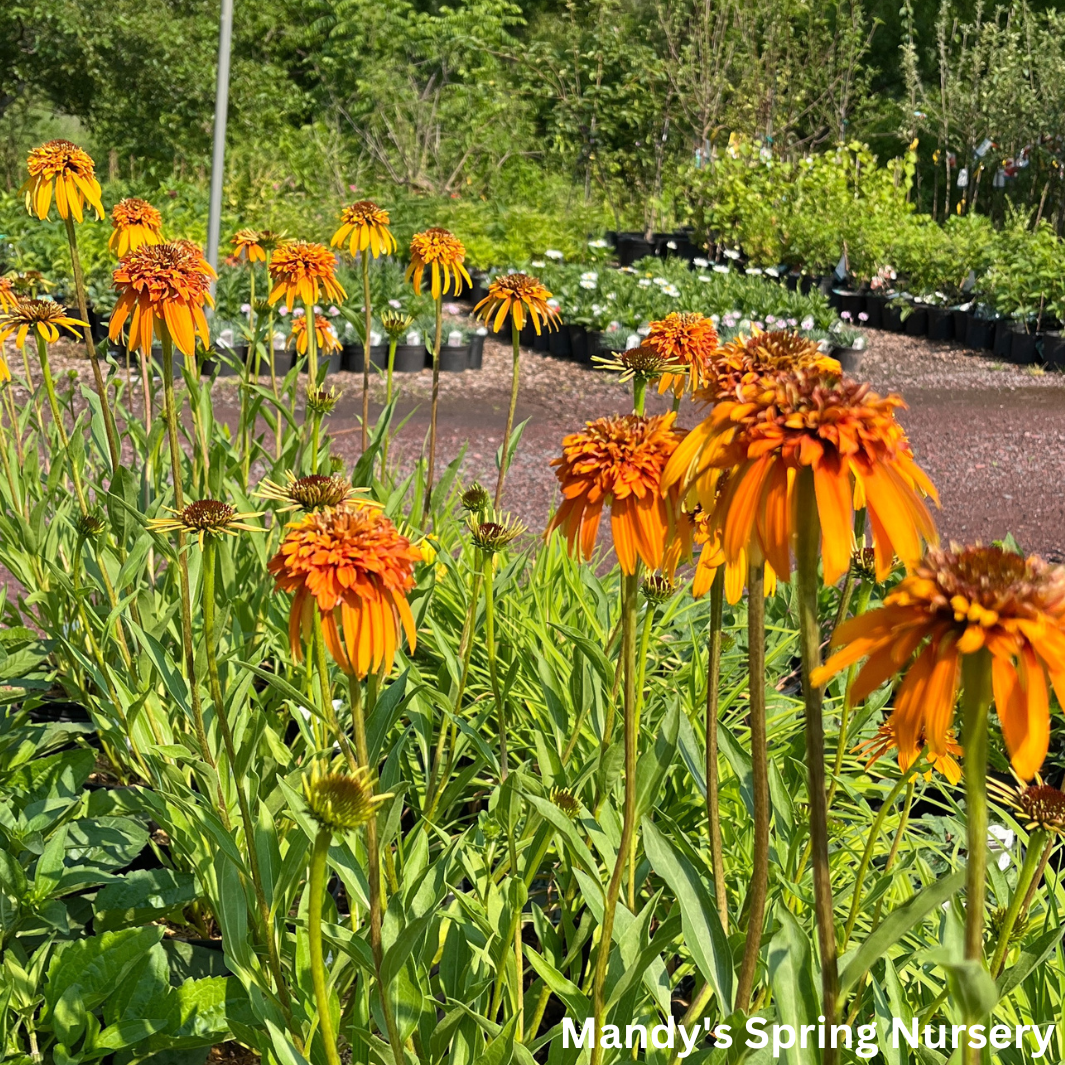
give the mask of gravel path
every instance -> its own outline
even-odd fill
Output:
[[[879,392],[898,391],[909,405],[901,414],[918,458],[938,488],[942,506],[936,517],[944,538],[985,542],[1012,533],[1025,549],[1065,561],[1065,375],[997,363],[987,356],[952,345],[873,331],[861,373]],[[541,529],[557,500],[556,481],[548,462],[559,453],[560,438],[593,417],[629,409],[630,390],[599,371],[523,349],[518,421],[529,419],[506,485],[505,504],[534,531]],[[489,339],[482,371],[441,375],[438,470],[467,446],[461,476],[495,488],[494,456],[502,437],[510,386],[510,349]],[[417,375],[396,375],[400,396],[398,418],[409,417],[398,439],[394,454],[408,462],[421,449],[428,426],[431,374],[425,371]],[[345,392],[330,421],[335,450],[353,462],[360,450],[357,412],[360,406],[361,375],[337,374],[334,381]],[[231,378],[216,383],[216,405],[220,414],[231,416],[236,384]],[[56,370],[77,369],[88,380],[87,365],[68,348],[55,354]],[[374,416],[383,401],[383,381],[373,381]],[[659,396],[649,396],[648,411],[668,409]],[[681,407],[680,424],[693,424],[692,407]]]

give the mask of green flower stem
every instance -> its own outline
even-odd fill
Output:
[[[859,913],[865,877],[886,816],[893,807],[903,789],[911,783],[916,767],[912,766],[896,782],[885,800],[880,807],[867,834],[867,839],[855,878],[850,912],[844,930],[840,950],[846,951]]]
[[[855,581],[855,571],[853,565],[848,571],[841,594],[833,626],[833,632],[846,619],[854,589]],[[863,507],[855,512],[853,521],[854,539],[856,546],[859,551],[863,548],[865,541],[866,511]],[[864,611],[859,609],[855,611],[856,616]]]
[[[380,1004],[386,1027],[387,1035],[396,1065],[405,1065],[405,1054],[382,977],[383,956],[382,935],[383,908],[381,894],[382,880],[376,817],[372,817],[366,824],[367,868],[370,897],[370,942],[376,976]],[[358,763],[369,768],[369,758],[362,701],[361,685],[357,677],[353,673],[349,677],[349,689]]]
[[[811,684],[810,675],[821,663],[821,639],[817,605],[819,584],[818,571],[820,528],[812,468],[804,467],[797,477],[797,513],[798,521],[796,585],[799,613],[810,817],[810,836],[813,870],[814,896],[821,960],[823,1008],[827,1025],[835,1024],[838,1014],[839,981],[828,845],[824,739],[821,689]],[[838,1056],[834,1048],[826,1048],[823,1065],[835,1065]]]
[[[637,375],[633,380],[634,403],[633,404],[634,413],[641,416],[644,415],[647,384],[647,380]]]
[[[372,321],[369,270],[370,251],[368,247],[362,250],[360,254],[362,271],[365,319],[363,382],[362,405],[361,447],[363,453],[367,449],[369,440],[368,433],[369,409],[369,378],[371,355],[371,325]]]
[[[46,434],[42,410],[37,389],[35,388],[30,370],[30,364],[25,343],[20,350],[22,358],[27,387],[32,399],[37,424],[42,442],[46,439]]]
[[[0,389],[3,393],[5,403],[8,413],[15,445],[18,464],[20,468],[24,465],[24,453],[20,425],[14,403],[12,381],[7,381]],[[0,348],[0,359],[5,354]]]
[[[767,726],[765,695],[765,627],[764,562],[759,558],[750,562],[748,572],[748,659],[752,779],[754,794],[754,840],[751,879],[748,897],[748,921],[744,951],[738,978],[735,1008],[746,1014],[749,1007],[760,955],[768,887],[770,810],[769,803]]]
[[[116,473],[121,461],[117,430],[113,414],[111,410],[109,394],[103,377],[90,330],[86,327],[83,334],[84,343],[91,362],[96,389],[101,401],[105,429],[110,455],[112,473]],[[81,320],[88,323],[87,299],[84,279],[77,242],[74,220],[69,214],[64,220],[71,257],[72,269]]]
[[[50,368],[47,341],[37,333],[37,349],[44,382],[52,415],[65,456],[69,459],[72,479],[80,511],[84,515],[89,511],[80,472],[70,452],[70,445]]]
[[[316,331],[316,319],[313,301],[304,301],[308,358],[308,376],[307,391],[318,387],[318,355]],[[321,414],[315,411],[310,411],[311,429],[311,444],[310,471],[312,475],[318,473],[319,451],[319,441]]]
[[[395,355],[398,340],[397,336],[390,336],[387,361],[386,382],[386,407],[391,404],[393,392],[393,378]],[[387,431],[382,438],[382,464],[381,469],[383,479],[386,475],[390,435]]]
[[[255,299],[255,266],[249,262],[250,288],[248,321],[249,341],[249,352],[243,368],[242,377],[240,422],[241,436],[240,452],[241,456],[242,484],[247,490],[250,468],[253,430],[249,422],[250,390],[253,377],[257,382],[260,356],[256,328]]]
[[[22,512],[24,516],[28,518],[28,500],[23,499],[14,477],[8,453],[7,433],[0,416],[0,459],[3,463],[4,469],[12,495],[12,501],[16,509]],[[17,420],[13,425],[13,435],[18,436]],[[9,387],[4,383],[0,387],[6,395]]]
[[[1023,864],[1000,931],[997,945],[990,966],[991,976],[997,979],[1003,969],[1009,949],[1011,936],[1019,916],[1023,912],[1025,899],[1040,866],[1048,835],[1044,829],[1036,828],[1030,834]]]
[[[976,652],[962,656],[963,712],[967,830],[966,920],[965,933],[965,959],[983,963],[983,942],[988,840],[988,814],[986,788],[988,757],[988,713],[992,695],[990,654],[985,647]],[[967,1045],[963,1050],[963,1062],[967,1065],[979,1065],[982,1052]]]
[[[497,724],[499,735],[500,781],[505,782],[508,772],[507,725],[505,709],[499,684],[494,631],[495,624],[493,580],[494,576],[494,554],[486,550],[482,557],[482,571],[486,603],[485,614],[485,630],[490,680],[497,712]]]
[[[723,853],[724,848],[720,817],[718,759],[718,723],[720,696],[720,671],[722,651],[723,608],[724,592],[724,566],[719,566],[710,589],[710,630],[708,640],[707,690],[705,726],[705,766],[707,787],[706,799],[711,855],[711,863],[717,907],[723,930],[728,931],[728,906]]]
[[[513,428],[520,384],[520,331],[511,314],[512,332],[512,376],[506,428],[503,438],[499,471],[494,500],[494,507],[500,508],[506,472],[508,467],[509,443]]]
[[[237,752],[224,701],[217,660],[217,653],[215,576],[217,559],[217,544],[214,536],[207,535],[204,542],[202,566],[202,604],[204,637],[211,695],[234,782],[248,853],[249,863],[261,929],[267,950],[269,964],[280,1001],[287,1018],[291,1021],[291,1001],[281,968],[280,957],[274,933],[274,923],[263,885],[256,844],[255,823],[248,800],[244,781],[237,773]]]
[[[275,459],[280,460],[282,451],[283,437],[282,429],[283,421],[281,414],[281,398],[278,386],[276,366],[276,357],[274,345],[275,322],[273,307],[271,306],[268,322],[267,344],[268,348],[268,359],[272,392],[275,403],[275,435],[276,439],[275,450]]]
[[[336,1036],[330,1009],[330,999],[326,977],[322,940],[323,904],[326,887],[326,865],[332,834],[329,829],[320,828],[316,836],[310,861],[308,883],[308,918],[307,925],[310,965],[322,1042],[329,1065],[340,1065],[341,1061],[337,1048]]]
[[[318,610],[313,610],[312,615],[312,645],[313,665],[317,672],[322,720],[327,723],[351,768],[356,769],[358,761],[351,747],[350,742],[337,717],[332,698],[332,686],[330,682],[321,616]]]
[[[604,994],[615,916],[636,818],[636,766],[637,762],[636,705],[636,621],[638,577],[634,574],[621,577],[622,645],[622,666],[624,673],[625,793],[622,833],[614,869],[607,891],[592,986],[594,1031],[598,1033],[605,1022],[606,1003]],[[597,1039],[592,1050],[590,1065],[601,1065],[603,1054],[602,1042]]]
[[[1041,857],[1039,866],[1033,879],[1026,893],[1018,920],[1025,920],[1039,886],[1042,881],[1048,863],[1056,842],[1056,836],[1049,835]]]
[[[636,704],[635,714],[636,720],[635,729],[638,738],[643,704],[646,669],[646,664],[654,618],[656,611],[655,605],[648,600],[645,612],[637,658]],[[629,853],[627,902],[631,912],[636,913],[636,857],[638,842],[638,827],[634,827]]]
[[[187,543],[185,531],[179,529],[177,533],[177,559],[179,574],[183,648],[195,729],[202,758],[215,771],[217,765],[208,743],[196,670],[192,628],[191,603],[186,549]],[[162,335],[164,393],[164,412],[169,444],[176,510],[181,510],[184,506],[181,466],[182,453],[178,437],[178,419],[175,402],[173,372],[173,348],[169,333],[164,327]],[[219,795],[219,811],[224,821],[228,820],[227,808]]]
[[[435,337],[432,355],[433,359],[433,376],[431,402],[429,449],[427,476],[425,488],[422,521],[427,526],[430,518],[432,489],[435,476],[436,441],[437,431],[439,382],[439,366],[442,335],[442,296],[435,299]]]

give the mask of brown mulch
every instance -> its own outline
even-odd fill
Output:
[[[860,374],[880,392],[900,391],[909,406],[900,414],[918,458],[938,488],[942,505],[936,517],[944,538],[987,542],[1011,532],[1024,548],[1061,560],[1065,553],[1065,375],[998,363],[987,353],[974,353],[956,345],[873,331]],[[590,418],[627,409],[631,390],[595,369],[523,349],[518,422],[530,418],[508,477],[504,503],[534,530],[540,529],[558,498],[550,460],[558,454],[560,439]],[[437,471],[466,447],[461,477],[495,487],[494,456],[502,437],[509,395],[511,364],[509,348],[490,339],[486,342],[483,370],[441,375]],[[410,461],[422,448],[429,421],[431,372],[395,376],[400,398],[396,419],[408,418],[393,451],[400,461]],[[341,373],[331,379],[344,393],[329,422],[336,451],[352,463],[360,454],[361,375]],[[56,344],[53,360],[57,378],[68,369],[78,371],[87,382],[91,376],[79,348]],[[216,410],[221,417],[233,418],[237,380],[223,377],[216,384]],[[384,401],[384,379],[371,379],[372,418]],[[692,424],[696,411],[687,403],[681,408],[680,425]],[[649,396],[648,411],[668,409],[661,397]]]

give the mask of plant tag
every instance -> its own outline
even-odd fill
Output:
[[[958,173],[956,184],[958,188],[967,188],[969,181],[969,172],[967,167],[963,167]]]

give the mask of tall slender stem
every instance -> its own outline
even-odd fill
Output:
[[[823,1008],[827,1025],[835,1024],[838,1012],[838,966],[828,845],[822,693],[810,680],[811,672],[821,665],[821,641],[818,611],[820,529],[812,467],[799,470],[797,481],[797,558],[796,581],[799,617],[810,817],[810,830],[815,906],[821,960]],[[834,1048],[826,1048],[823,1065],[835,1065],[838,1056]]]
[[[438,297],[435,302],[435,336],[432,355],[433,369],[428,466],[422,520],[427,524],[430,516],[432,487],[435,477],[435,466],[438,408],[439,380],[439,364],[442,335],[442,297]]]
[[[70,449],[69,439],[67,434],[50,369],[47,342],[44,338],[38,335],[37,340],[37,349],[44,382],[52,415],[66,459],[69,463],[72,479],[81,514],[87,513],[88,507],[79,469]]]
[[[708,640],[707,688],[705,724],[705,753],[706,799],[711,855],[711,863],[717,907],[723,930],[728,931],[728,906],[723,853],[723,839],[720,816],[718,758],[718,723],[720,692],[720,672],[722,649],[724,582],[724,566],[720,566],[715,574],[710,591],[710,630]]]
[[[313,301],[305,301],[305,305],[307,348],[309,362],[307,392],[318,387],[318,355],[316,329],[316,317]],[[311,444],[310,471],[312,475],[318,473],[319,450],[319,435],[321,416],[318,410],[309,410],[311,425]]]
[[[637,375],[633,380],[634,403],[633,405],[634,413],[642,416],[645,411],[645,405],[647,385],[647,380]]]
[[[503,438],[498,478],[494,499],[494,507],[500,508],[504,484],[508,464],[510,438],[512,434],[520,384],[520,331],[512,315],[512,374],[511,387],[505,432]]]
[[[985,647],[976,652],[962,656],[962,697],[965,756],[965,783],[967,826],[967,853],[965,955],[967,961],[983,962],[983,943],[988,837],[988,816],[986,786],[988,758],[988,713],[992,695],[991,672],[991,656]],[[965,1065],[979,1065],[981,1053],[967,1045],[963,1052]]]
[[[748,655],[752,780],[754,795],[754,829],[753,858],[748,899],[749,914],[745,946],[737,984],[736,1009],[746,1013],[749,1006],[760,955],[768,887],[770,810],[769,803],[767,728],[765,693],[765,638],[764,561],[760,557],[751,559],[748,570]]]
[[[595,1040],[591,1056],[591,1065],[601,1065],[604,1049],[598,1036],[605,1021],[605,987],[615,916],[636,819],[636,779],[637,741],[635,713],[636,651],[636,616],[638,579],[636,574],[621,576],[622,645],[625,751],[625,790],[623,823],[614,870],[607,891],[594,972],[592,992]]]
[[[379,999],[386,1026],[386,1031],[396,1065],[405,1065],[405,1054],[382,977],[383,953],[382,932],[381,868],[376,818],[371,818],[366,824],[366,835],[369,890],[370,894],[370,942],[377,980]],[[349,678],[349,689],[358,762],[369,769],[369,758],[362,701],[361,684],[353,673]]]
[[[186,533],[180,528],[177,532],[177,558],[179,574],[183,651],[197,741],[203,758],[212,769],[216,769],[216,763],[208,742],[204,720],[199,686],[197,681],[192,629],[191,603],[186,546]],[[182,453],[178,436],[178,419],[175,402],[173,372],[173,347],[169,332],[164,328],[162,334],[164,401],[164,417],[167,429],[171,462],[176,510],[184,509],[184,499],[181,468]],[[222,802],[219,813],[226,818],[225,806]]]
[[[90,328],[87,325],[83,331],[84,344],[91,363],[96,389],[101,401],[105,431],[109,448],[112,473],[116,472],[120,463],[120,451],[117,430],[110,404],[110,399],[101,370]],[[84,322],[89,323],[86,290],[78,248],[74,219],[68,214],[64,220],[69,247],[80,316]]]
[[[638,738],[643,705],[646,669],[650,640],[656,608],[652,600],[647,601],[637,654],[636,703],[635,712],[635,730]],[[638,827],[634,827],[630,844],[628,867],[627,902],[631,912],[636,912],[636,857],[638,842]]]
[[[362,250],[360,254],[361,260],[364,297],[365,327],[364,344],[361,447],[364,453],[368,446],[369,394],[369,377],[371,354],[371,326],[372,322],[369,271],[369,263],[370,251],[368,247]]]
[[[395,356],[398,340],[397,336],[390,336],[388,349],[386,379],[386,408],[391,404],[393,392],[393,377]],[[390,436],[390,432],[386,431],[382,439],[382,463],[381,468],[382,478],[386,477]]]
[[[311,973],[317,1008],[319,1029],[329,1065],[340,1065],[341,1060],[338,1052],[330,1007],[330,999],[326,978],[322,940],[323,904],[326,886],[326,865],[332,834],[330,829],[320,828],[315,840],[309,868],[308,885],[308,917],[307,930]]]
[[[1041,863],[1048,837],[1046,830],[1035,828],[1030,834],[1023,864],[1003,922],[999,932],[999,939],[990,966],[991,976],[997,979],[1001,972],[1010,948],[1010,940],[1018,918],[1024,910],[1024,905],[1028,892],[1036,877]]]
[[[494,592],[493,588],[494,568],[494,554],[490,551],[484,551],[482,557],[482,571],[485,595],[485,630],[490,680],[496,707],[499,736],[500,778],[501,782],[506,780],[508,772],[507,727],[505,708],[499,684],[495,642],[494,621]]]

